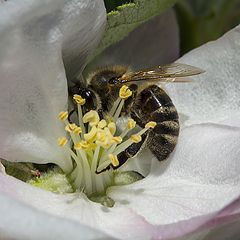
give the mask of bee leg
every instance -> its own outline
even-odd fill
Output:
[[[118,166],[114,166],[111,164],[110,164],[105,168],[100,171],[97,171],[94,173],[99,174],[108,170],[110,170],[110,168],[115,169],[113,170],[117,169],[123,165],[129,158],[133,158],[133,157],[137,156],[137,155],[145,145],[147,141],[148,135],[148,133],[144,133],[142,136],[142,140],[140,142],[131,144],[130,146],[120,153],[117,156],[119,163],[119,165]]]
[[[104,119],[103,109],[101,107],[99,110],[98,108],[98,112],[100,119]]]
[[[108,170],[110,170],[111,166],[111,164],[109,165],[105,168],[100,171],[97,171],[96,169],[95,173],[98,174],[99,174]]]
[[[119,163],[119,165],[117,166],[113,166],[111,163],[111,167],[114,169],[116,169],[120,167],[129,159],[137,156],[137,155],[144,147],[147,141],[148,137],[148,133],[147,132],[142,135],[142,140],[140,142],[131,144],[130,146],[120,153],[117,156]]]

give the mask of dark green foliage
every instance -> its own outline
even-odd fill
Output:
[[[127,3],[130,3],[134,1],[132,0],[104,0],[105,5],[107,12],[109,12],[116,9],[117,7]]]
[[[182,54],[205,43],[211,40],[217,39],[227,31],[240,23],[240,0],[180,0],[175,6],[176,11],[180,28],[181,40],[181,48]]]

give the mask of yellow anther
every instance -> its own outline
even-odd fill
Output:
[[[85,134],[84,135],[84,139],[87,141],[91,142],[95,141],[97,133],[97,129],[96,126],[93,126],[90,131],[91,132],[89,132]]]
[[[119,166],[119,161],[117,157],[117,155],[109,154],[108,156],[111,161],[113,166],[115,167]]]
[[[87,141],[82,141],[81,140],[80,145],[83,149],[89,149],[90,145]]]
[[[77,150],[81,149],[85,149],[84,150],[89,148],[90,146],[90,144],[86,141],[82,141],[80,142],[79,142],[75,144],[74,143],[74,148]]]
[[[105,138],[104,141],[98,140],[96,140],[96,145],[98,145],[106,149],[107,147],[108,149],[111,145],[111,143],[108,138]]]
[[[122,138],[119,136],[114,137],[112,138],[113,142],[117,143],[118,144],[122,142]]]
[[[109,130],[107,131],[106,129],[105,131],[106,127],[105,129],[100,131],[98,129],[96,144],[103,147],[103,148],[107,148],[111,146],[112,142],[111,139],[112,141],[112,136]]]
[[[127,87],[129,86],[123,85],[120,90],[119,93],[119,97],[123,99],[126,99],[132,95],[132,91]]]
[[[74,145],[74,149],[78,150],[82,148],[81,143],[79,142],[75,144]]]
[[[60,137],[62,138],[58,138],[58,145],[62,147],[65,146],[68,141],[65,137]]]
[[[78,94],[74,94],[73,98],[77,104],[82,105],[84,105],[86,101],[86,100],[79,95]]]
[[[109,128],[107,127],[104,128],[104,132],[106,136],[106,137],[111,139],[113,136],[113,135]]]
[[[68,123],[70,124],[66,125],[65,129],[66,131],[71,133],[71,132],[75,131],[74,130],[77,126],[77,125],[73,123],[73,124]]]
[[[102,129],[101,132],[98,128],[97,136],[97,140],[99,141],[103,141],[101,142],[105,141],[106,137],[106,135],[104,131]]]
[[[136,134],[131,136],[131,140],[135,143],[137,143],[141,141],[142,139],[142,137],[140,135]]]
[[[89,150],[95,150],[97,145],[95,144],[97,143],[89,143]]]
[[[76,126],[74,130],[73,129],[73,133],[78,134],[80,134],[82,131],[81,127]]]
[[[116,124],[114,122],[110,122],[108,125],[108,129],[109,129],[112,135],[114,135],[116,131]]]
[[[66,111],[61,111],[58,116],[59,120],[63,121],[67,119],[68,117],[68,112]]]
[[[107,126],[107,124],[106,120],[102,119],[98,124],[98,128],[101,128],[102,129]]]
[[[90,127],[91,126],[95,126],[99,123],[100,119],[98,114],[97,111],[92,110],[88,112],[83,116],[83,122],[85,123],[89,122]]]
[[[128,129],[132,129],[136,126],[136,122],[132,119],[128,119],[128,124],[127,125]]]
[[[153,128],[158,124],[156,123],[157,122],[152,121],[148,122],[145,126],[145,128]]]

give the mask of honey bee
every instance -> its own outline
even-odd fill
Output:
[[[133,93],[131,97],[126,100],[121,114],[130,116],[135,120],[139,127],[144,128],[145,124],[150,121],[155,121],[157,124],[153,131],[149,131],[142,137],[142,141],[131,145],[117,156],[120,164],[117,168],[121,166],[130,158],[134,157],[143,147],[146,144],[159,161],[165,160],[175,148],[180,130],[178,113],[171,99],[164,90],[154,83],[169,82],[178,83],[191,81],[187,77],[203,73],[204,71],[196,67],[184,64],[176,63],[160,66],[135,72],[131,71],[126,66],[114,66],[101,68],[89,75],[86,86],[79,82],[69,89],[69,95],[78,94],[86,99],[85,112],[93,109],[98,111],[101,116],[108,112],[115,100],[117,99],[119,90],[123,84],[127,85]],[[103,170],[109,169],[109,167]]]

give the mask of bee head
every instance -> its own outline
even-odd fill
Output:
[[[69,95],[72,96],[75,94],[77,94],[79,95],[86,100],[86,103],[84,105],[84,111],[88,111],[97,109],[98,106],[97,97],[94,91],[91,89],[82,85],[80,82],[76,82],[74,86],[72,86],[69,90]]]
[[[117,83],[117,79],[123,75],[128,70],[127,67],[123,66],[109,66],[111,67],[107,67],[101,68],[94,72],[90,75],[87,81],[91,88],[99,94],[101,95],[104,94],[108,94],[110,90],[111,85]]]

